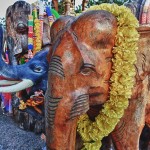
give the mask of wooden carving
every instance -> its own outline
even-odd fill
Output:
[[[82,145],[77,147],[75,146],[76,136],[76,124],[79,116],[87,112],[91,120],[94,120],[105,103],[109,100],[110,92],[110,78],[112,74],[111,69],[113,65],[112,60],[113,57],[112,50],[115,44],[115,40],[117,31],[117,20],[111,13],[102,10],[100,11],[91,11],[82,14],[66,28],[64,28],[59,36],[57,36],[52,46],[52,53],[49,53],[49,74],[48,87],[45,98],[46,124],[47,149],[66,150],[81,149]],[[150,46],[150,28],[147,28],[146,32],[144,28],[139,28],[138,31],[140,35],[139,45],[138,43],[137,62],[135,65],[136,73],[134,85],[131,98],[129,101],[129,105],[120,121],[117,125],[115,129],[111,134],[116,150],[139,150],[139,139],[142,131],[145,124],[150,125],[149,113],[150,101],[149,99],[150,95],[150,81],[149,77],[150,71],[150,56],[149,52]]]
[[[98,105],[99,107],[106,102],[109,96],[109,79],[111,75],[111,68],[112,64],[111,59],[113,56],[111,51],[114,45],[117,26],[116,18],[110,13],[105,11],[92,11],[82,15],[69,26],[65,30],[61,36],[59,42],[54,43],[55,49],[50,57],[49,74],[49,81],[48,83],[49,87],[47,91],[45,104],[46,110],[46,123],[47,145],[47,149],[59,149],[63,150],[67,149],[71,150],[75,149],[76,129],[76,117],[88,111],[90,106]],[[87,21],[87,18],[92,21]]]
[[[18,58],[18,55],[25,55],[23,54],[27,53],[28,47],[28,42],[27,44],[28,38],[28,16],[30,13],[30,4],[29,4],[24,1],[20,1],[15,3],[11,6],[9,6],[6,12],[6,29],[7,37],[8,49],[10,54],[13,55],[12,57],[16,55]],[[10,51],[11,49],[11,53]],[[13,63],[15,63],[14,61]]]
[[[70,150],[79,149],[83,146],[81,141],[76,134],[77,122],[80,115],[87,113],[92,122],[102,109],[104,104],[108,102],[110,97],[110,86],[112,82],[110,79],[112,75],[112,69],[113,65],[112,58],[114,58],[112,51],[115,45],[118,25],[116,17],[112,13],[102,10],[98,11],[91,11],[81,14],[78,18],[67,16],[62,17],[53,24],[50,31],[47,18],[44,18],[44,30],[42,42],[43,46],[43,49],[48,49],[50,44],[52,44],[48,55],[49,67],[48,69],[46,59],[42,57],[46,64],[45,70],[49,71],[48,78],[48,88],[45,97],[46,134],[47,140],[47,149],[64,150]],[[142,27],[137,29],[140,35],[137,56],[137,63],[135,64],[136,74],[131,98],[129,101],[129,105],[120,121],[111,134],[116,150],[139,150],[139,139],[144,126],[146,123],[150,127],[150,109],[149,91],[150,89],[150,56],[149,52],[150,46],[150,27]],[[19,1],[7,9],[6,20],[8,46],[9,50],[13,50],[12,54],[13,58],[16,58],[15,63],[18,63],[19,58],[27,53],[27,26],[28,14],[30,14],[30,5],[23,1]],[[71,0],[66,0],[66,14],[69,14]],[[81,145],[76,142],[78,139],[81,143]],[[88,1],[84,0],[82,5],[83,5]],[[57,1],[54,1],[56,6],[57,9]],[[44,57],[48,53],[43,53]],[[36,68],[37,73],[40,68]],[[32,60],[28,65],[32,64]]]
[[[20,58],[28,52],[28,15],[31,14],[31,10],[30,10],[32,6],[28,3],[24,1],[18,1],[13,4],[13,5],[8,7],[6,14],[6,26],[7,38],[12,39],[8,41],[8,49],[13,50],[12,55],[14,55],[17,59],[17,63],[19,63]],[[50,43],[50,28],[47,16],[44,16],[43,31],[42,47],[48,46]],[[10,45],[9,43],[11,41]],[[9,47],[10,46],[12,47]]]

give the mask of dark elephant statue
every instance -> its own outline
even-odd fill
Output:
[[[8,51],[10,63],[13,64],[19,63],[19,59],[25,54],[27,53],[28,47],[28,16],[31,12],[31,8],[30,4],[24,1],[17,1],[12,5],[7,8],[6,15],[6,39],[8,47]],[[9,40],[9,38],[12,38],[12,40]]]
[[[35,89],[34,91],[38,90],[36,89],[42,89],[40,90],[46,91],[47,87],[47,83],[48,65],[47,57],[48,52],[51,53],[51,48],[47,47],[35,54],[35,56],[26,63],[21,65],[10,65],[4,62],[3,57],[2,59],[3,45],[3,41],[4,31],[2,27],[0,29],[0,38],[1,42],[0,49],[0,56],[1,54],[0,61],[0,74],[1,78],[0,83],[1,86],[6,86],[0,88],[0,92],[9,93],[17,92],[28,88],[31,87]],[[56,21],[52,26],[51,36],[53,40],[52,39],[52,44],[57,36],[57,35],[61,34],[61,30],[65,27],[69,25],[75,18],[72,16],[64,16],[60,18],[56,20]],[[12,39],[10,38],[9,37],[10,44]]]
[[[7,8],[6,15],[6,40],[8,48],[8,53],[9,59],[11,64],[20,64],[20,61],[21,57],[22,57],[28,54],[28,31],[28,24],[29,18],[28,18],[32,13],[33,6],[30,4],[26,2],[21,0],[16,2],[12,5]],[[50,36],[50,28],[47,15],[46,15],[44,16],[43,17],[43,32],[42,36],[43,36],[41,40],[43,49],[47,48],[50,44],[51,41]]]

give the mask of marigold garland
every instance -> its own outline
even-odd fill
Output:
[[[42,45],[41,36],[41,25],[40,20],[36,18],[35,20],[34,18],[35,27],[34,25],[35,39],[34,52],[35,53],[41,50]]]
[[[33,107],[35,111],[36,111],[41,114],[42,114],[42,111],[36,106],[42,105],[44,101],[45,100],[39,101],[35,101],[31,99],[28,99],[27,102],[25,102],[22,100],[20,100],[20,102],[19,109],[22,110],[26,109],[28,106]]]
[[[138,48],[137,45],[139,37],[139,35],[136,29],[139,25],[138,21],[128,8],[124,6],[119,6],[115,4],[103,4],[99,5],[93,6],[87,10],[105,10],[111,12],[117,19],[118,23],[117,34],[115,44],[115,46],[112,52],[114,53],[112,72],[113,72],[111,79],[112,83],[110,89],[110,100],[109,100],[104,104],[104,108],[100,111],[99,115],[95,118],[95,122],[92,122],[89,118],[87,114],[81,116],[78,121],[78,129],[77,129],[80,134],[82,138],[84,143],[84,148],[82,149],[93,150],[98,150],[101,146],[101,142],[102,138],[106,136],[111,132],[112,132],[118,122],[123,115],[124,114],[124,110],[128,107],[128,100],[131,96],[132,93],[131,93],[134,83],[135,70],[134,65],[136,61],[136,52]]]

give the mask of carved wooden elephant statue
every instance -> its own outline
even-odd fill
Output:
[[[78,149],[99,150],[101,146],[101,139],[111,133],[114,145],[117,150],[139,150],[139,138],[145,123],[149,124],[149,88],[149,76],[150,70],[149,66],[150,62],[149,51],[150,45],[148,32],[138,28],[138,22],[130,10],[123,6],[104,4],[103,5],[97,6],[88,11],[83,13],[73,21],[65,28],[58,35],[52,45],[52,51],[49,56],[48,88],[46,92],[45,99],[46,134],[47,146],[47,150],[71,150]],[[84,144],[79,145],[76,139],[76,132],[78,130]]]
[[[7,34],[6,39],[8,47],[9,57],[11,65],[12,64],[20,63],[19,62],[20,57],[24,55],[26,52],[27,54],[28,46],[28,15],[29,15],[31,10],[30,9],[30,4],[24,1],[17,1],[12,5],[7,8],[6,15],[6,32]],[[13,40],[8,40],[11,38]],[[14,62],[18,60],[18,62]],[[17,56],[20,55],[22,55],[21,56]],[[15,59],[17,60],[14,60]]]
[[[32,14],[31,9],[33,6],[30,4],[24,1],[17,1],[12,5],[7,8],[6,15],[6,30],[7,36],[5,37],[10,39],[11,38],[13,40],[7,40],[8,49],[10,62],[13,63],[11,59],[13,57],[15,57],[17,64],[20,64],[20,60],[24,55],[28,53],[28,41],[29,35],[28,31],[29,27],[28,28],[29,15]],[[43,26],[42,43],[42,48],[45,48],[49,46],[51,41],[50,36],[50,28],[47,15],[45,15],[43,19]],[[11,56],[12,55],[14,56]]]

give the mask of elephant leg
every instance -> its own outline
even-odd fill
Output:
[[[123,118],[122,117],[120,121],[117,125],[115,129],[112,133],[113,142],[114,142],[116,149],[117,150],[139,150],[139,142],[140,136],[144,126],[145,122],[145,113],[146,101],[143,97],[139,97],[141,98],[135,99],[130,100],[129,105],[129,106],[125,111]]]
[[[149,145],[150,141],[150,128],[146,125],[145,125],[141,135],[140,137],[140,141],[139,145],[141,150],[149,150],[150,143]]]
[[[45,132],[45,125],[44,120],[45,122],[44,116],[43,116],[39,114],[33,110],[28,108],[27,111],[20,110],[17,108],[13,108],[13,114],[15,122],[16,122],[21,129],[29,131],[34,131],[34,133],[38,134],[44,132]]]
[[[145,120],[145,124],[146,124],[142,132],[140,139],[140,146],[141,150],[149,150],[150,148],[150,143],[149,145],[150,141],[150,102],[148,102],[148,104],[146,106]]]
[[[146,112],[145,121],[148,127],[150,127],[150,102],[149,102],[146,107]]]

